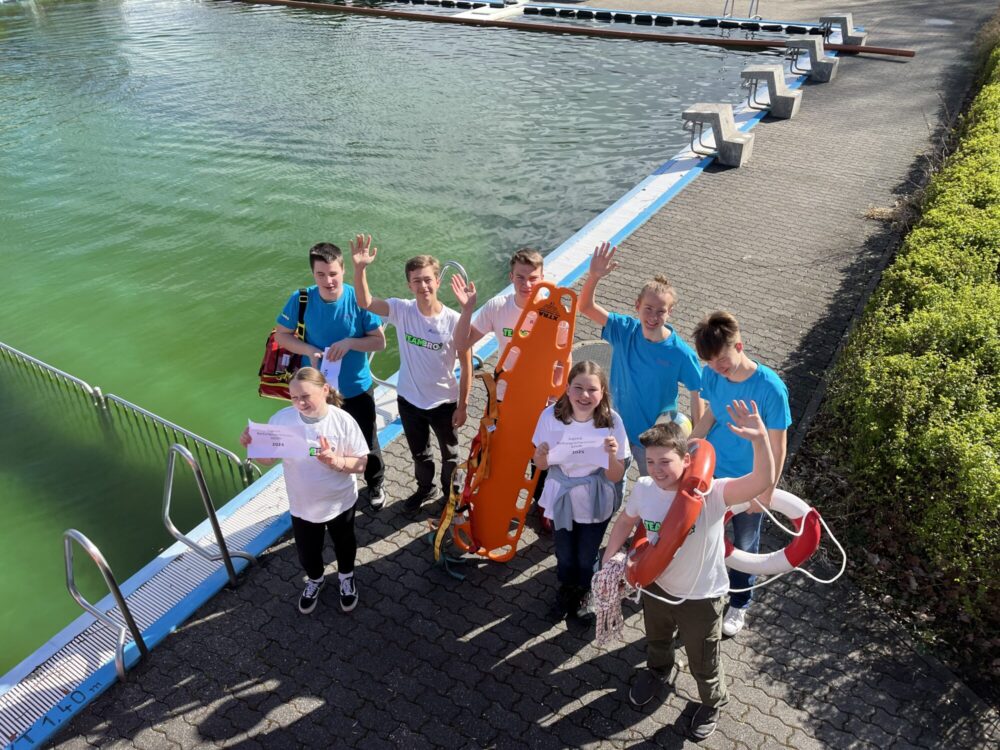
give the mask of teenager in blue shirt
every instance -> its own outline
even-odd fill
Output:
[[[370,450],[364,473],[371,506],[378,511],[385,503],[383,487],[384,467],[377,435],[375,402],[372,392],[372,380],[368,362],[368,353],[385,349],[386,343],[380,319],[358,305],[353,288],[344,284],[344,265],[341,249],[330,243],[319,243],[310,248],[309,258],[315,285],[308,288],[308,300],[305,313],[305,341],[299,340],[294,334],[298,319],[299,293],[294,290],[276,321],[276,342],[290,352],[302,355],[302,365],[320,369],[325,350],[327,361],[341,361],[338,383],[330,383],[344,398],[342,409],[351,415],[359,425]]]
[[[578,310],[602,329],[602,336],[612,347],[610,386],[613,401],[623,420],[632,455],[642,476],[646,476],[646,464],[639,436],[655,424],[661,414],[676,411],[679,382],[689,390],[692,422],[697,422],[702,415],[701,389],[701,366],[693,350],[666,322],[676,302],[676,293],[666,278],[657,276],[642,287],[635,302],[636,316],[611,313],[594,301],[598,282],[618,267],[614,257],[617,249],[606,242],[595,248],[587,277],[579,295]]]
[[[728,427],[731,420],[725,407],[735,401],[756,402],[767,432],[775,467],[775,483],[753,502],[749,510],[732,517],[734,547],[753,553],[758,552],[762,517],[759,506],[768,507],[782,470],[787,450],[787,432],[791,419],[787,387],[773,370],[751,359],[745,352],[738,321],[731,313],[719,311],[704,318],[695,329],[693,338],[699,357],[707,363],[702,374],[702,397],[707,407],[701,419],[696,421],[691,438],[707,438],[716,451],[715,477],[743,476],[753,468],[753,451],[748,442],[733,434]],[[753,592],[732,592],[722,629],[731,638],[743,628]],[[730,589],[746,589],[754,584],[755,576],[729,569]]]

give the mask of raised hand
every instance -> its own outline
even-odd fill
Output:
[[[596,247],[591,259],[589,269],[589,273],[596,278],[602,278],[608,275],[618,267],[618,263],[614,259],[617,250],[617,246],[611,246],[610,243],[605,241]]]
[[[751,400],[749,408],[744,400],[735,400],[726,407],[732,421],[728,426],[733,433],[745,439],[752,441],[767,438],[767,430],[760,416],[757,404]]]
[[[461,275],[456,274],[451,277],[451,288],[463,310],[472,307],[474,310],[477,300],[477,294],[474,282],[470,280],[467,285]]]
[[[372,263],[375,259],[377,254],[377,248],[372,246],[372,239],[371,235],[358,234],[354,239],[350,241],[351,258],[355,267],[366,267]]]

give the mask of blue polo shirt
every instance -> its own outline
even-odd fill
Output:
[[[346,338],[359,338],[381,326],[381,318],[358,306],[353,286],[343,286],[339,299],[332,302],[322,300],[317,285],[308,288],[308,300],[304,319],[306,342],[320,349],[324,349],[331,344]],[[373,385],[366,352],[350,351],[343,358],[337,387],[343,397],[351,398],[367,391]],[[294,290],[275,322],[294,331],[298,322],[299,291]],[[309,364],[303,357],[303,364]]]
[[[670,334],[663,342],[652,342],[644,338],[640,321],[634,317],[610,312],[601,337],[612,345],[610,384],[614,409],[621,415],[630,443],[637,444],[641,433],[656,423],[660,413],[677,409],[678,383],[682,382],[689,391],[698,391],[702,388],[700,363],[691,347],[669,326]]]
[[[703,368],[701,397],[707,402],[715,419],[715,423],[708,433],[707,438],[716,451],[715,477],[740,477],[751,472],[753,468],[753,448],[751,442],[732,433],[728,426],[732,421],[726,408],[734,400],[755,401],[767,430],[787,430],[791,423],[791,417],[787,387],[773,370],[757,362],[757,370],[746,380],[735,384],[706,366]]]

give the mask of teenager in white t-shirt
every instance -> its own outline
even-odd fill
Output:
[[[567,389],[554,405],[546,407],[539,417],[532,440],[536,448],[533,460],[539,469],[549,469],[549,474],[539,502],[545,517],[552,521],[559,588],[553,614],[560,620],[568,614],[579,617],[586,614],[585,602],[589,593],[601,543],[610,518],[620,503],[620,495],[628,457],[628,443],[621,417],[612,410],[606,375],[595,362],[583,361],[574,365],[569,374]]]
[[[674,665],[674,637],[680,635],[702,703],[691,720],[691,736],[698,741],[706,738],[716,729],[721,707],[729,700],[721,659],[722,619],[729,582],[724,560],[724,519],[727,507],[750,501],[773,484],[775,469],[767,431],[754,402],[734,401],[728,408],[732,433],[751,442],[753,449],[753,467],[750,473],[735,479],[716,478],[705,496],[700,515],[667,568],[643,592],[643,610],[647,644],[647,666],[634,678],[628,698],[638,707],[652,700],[660,686],[666,682]],[[687,441],[677,423],[657,424],[640,435],[640,443],[644,447],[648,474],[634,485],[624,509],[613,526],[603,559],[605,563],[619,551],[638,523],[642,522],[652,541],[670,530],[660,528],[673,502],[683,473],[691,462]]]
[[[284,476],[297,554],[308,579],[299,601],[299,611],[306,615],[314,611],[324,580],[324,532],[328,532],[333,542],[339,572],[341,608],[345,611],[354,610],[358,600],[354,571],[357,544],[354,529],[355,505],[358,497],[356,476],[364,472],[368,459],[369,447],[358,424],[341,406],[344,401],[337,391],[331,389],[323,375],[314,367],[298,369],[288,385],[292,404],[270,417],[269,424],[287,426],[304,425],[310,448],[315,449],[315,456],[283,459]],[[245,448],[251,443],[248,427],[239,438]],[[272,463],[267,459],[257,459],[264,463]]]
[[[470,281],[468,286],[460,276],[453,276],[452,288],[462,308],[462,313],[455,335],[458,350],[470,349],[487,334],[492,332],[496,337],[501,357],[512,337],[516,325],[525,305],[531,300],[534,289],[544,279],[543,257],[539,252],[530,248],[521,248],[511,256],[509,277],[513,288],[513,293],[491,299],[473,316],[477,300],[477,295],[474,283]]]
[[[471,354],[467,349],[458,353],[454,334],[460,315],[438,301],[440,262],[430,255],[419,255],[407,261],[404,268],[408,285],[415,298],[411,300],[394,298],[382,299],[373,296],[368,288],[366,269],[378,255],[370,236],[360,235],[351,243],[355,293],[360,306],[386,319],[396,329],[401,362],[397,383],[397,405],[405,436],[413,459],[417,490],[404,501],[404,509],[409,512],[417,512],[423,503],[438,496],[447,498],[458,459],[458,429],[466,422],[468,400],[472,379]],[[435,468],[430,440],[432,430],[441,449],[440,496],[434,489]],[[456,359],[461,367],[460,383],[455,376]]]

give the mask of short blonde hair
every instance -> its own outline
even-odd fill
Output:
[[[675,291],[668,278],[662,275],[658,275],[645,283],[638,295],[636,300],[636,304],[641,303],[643,297],[649,293],[669,296],[671,306],[677,301],[677,296]]]
[[[514,267],[517,264],[528,265],[537,270],[542,270],[544,263],[543,257],[539,251],[529,247],[523,247],[516,251],[512,256],[510,260],[510,268],[512,272]]]

